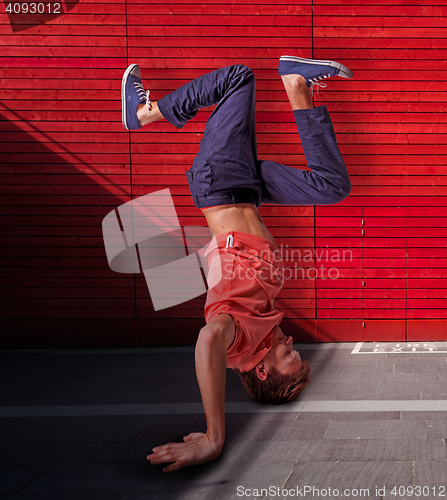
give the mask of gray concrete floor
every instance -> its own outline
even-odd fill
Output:
[[[447,388],[446,379],[447,343],[436,342],[425,344],[314,344],[294,345],[312,365],[312,382],[295,403],[278,407],[266,406],[251,402],[235,374],[227,371],[227,438],[222,455],[213,462],[164,475],[161,466],[152,466],[144,459],[154,446],[178,440],[190,432],[206,430],[195,373],[193,348],[172,348],[0,350],[1,385],[0,390],[0,499],[191,500],[306,498],[361,498],[388,499],[441,498],[447,496]]]

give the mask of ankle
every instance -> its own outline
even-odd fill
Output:
[[[141,125],[142,126],[146,125],[162,118],[162,116],[158,109],[157,102],[151,101],[151,107],[150,111],[149,111],[146,103],[140,103],[137,108],[137,117]]]

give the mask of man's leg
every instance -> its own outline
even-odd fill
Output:
[[[335,204],[341,201],[349,195],[351,189],[351,185],[348,172],[337,144],[336,138],[331,119],[325,105],[314,109],[311,99],[308,84],[303,76],[296,74],[281,75],[289,99],[300,136],[302,145],[311,172],[285,166],[276,162],[260,160],[259,165],[262,182],[262,203],[293,205]]]
[[[206,125],[198,153],[191,168],[187,172],[187,177],[194,201],[199,208],[232,203],[249,203],[260,204],[261,188],[258,169],[255,115],[255,80],[253,72],[245,65],[234,65],[210,72],[184,85],[148,107],[144,99],[145,92],[138,76],[137,86],[141,101],[137,102],[137,95],[133,90],[133,76],[129,76],[129,93],[134,92],[134,108],[138,117],[138,121],[131,116],[128,121],[137,128],[153,121],[164,118],[177,128],[181,128],[196,115],[199,109],[217,104]],[[129,115],[132,108],[127,105]]]

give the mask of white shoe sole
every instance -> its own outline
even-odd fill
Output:
[[[130,74],[134,69],[134,68],[139,66],[136,64],[131,64],[126,70],[123,76],[122,81],[122,87],[121,91],[122,101],[122,123],[125,129],[130,130],[127,123],[127,106],[126,93],[125,91],[128,78]],[[135,75],[141,78],[140,69]]]
[[[322,60],[299,58],[301,57],[289,56],[285,55],[280,57],[280,61],[288,61],[306,64],[319,65],[333,67],[339,70],[338,76],[345,78],[353,78],[353,72],[348,68],[340,63],[333,61]]]

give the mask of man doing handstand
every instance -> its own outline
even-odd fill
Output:
[[[205,311],[206,325],[200,331],[195,350],[196,371],[207,421],[207,433],[192,433],[184,437],[184,443],[170,443],[155,448],[147,458],[153,464],[171,463],[162,470],[169,472],[190,465],[208,462],[219,456],[225,439],[225,380],[227,367],[235,370],[251,397],[265,403],[280,404],[293,400],[306,386],[310,379],[310,367],[292,347],[292,336],[286,337],[279,326],[284,314],[273,308],[273,302],[282,287],[282,260],[277,258],[278,248],[257,210],[263,203],[290,205],[338,204],[350,194],[351,186],[348,172],[338,147],[331,119],[326,106],[314,107],[309,89],[324,79],[335,76],[351,78],[353,73],[340,63],[287,56],[281,56],[278,69],[290,102],[310,172],[288,167],[273,161],[259,160],[257,156],[255,113],[255,78],[251,69],[241,64],[219,69],[193,80],[156,102],[151,102],[142,85],[139,65],[133,64],[125,71],[122,84],[123,126],[129,130],[137,129],[163,118],[179,129],[202,108],[217,104],[206,125],[199,152],[186,175],[195,205],[202,210],[213,236],[214,246],[209,247],[206,257],[212,265],[212,256],[218,254],[222,275],[219,283],[208,290]]]

